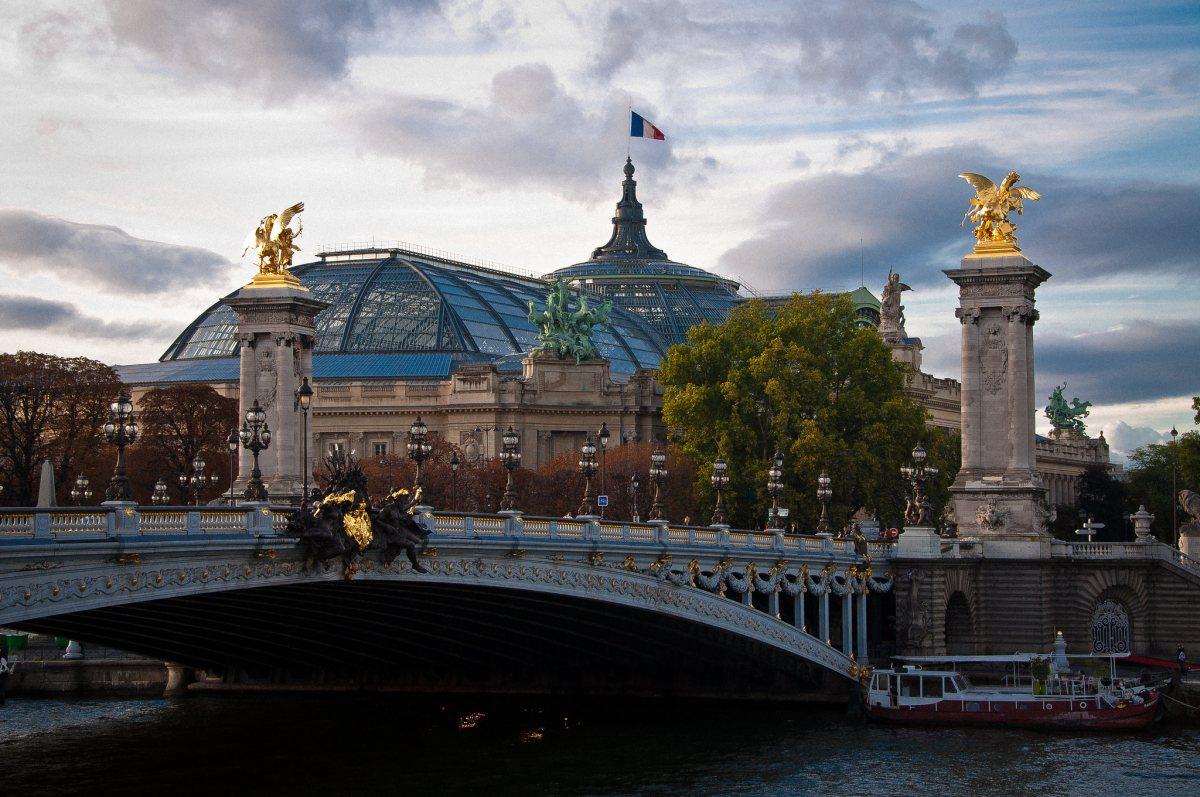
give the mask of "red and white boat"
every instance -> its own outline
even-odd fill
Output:
[[[1066,666],[1036,687],[1031,676],[1020,674],[1021,666],[1046,657],[1035,654],[1016,654],[1012,656],[925,657],[901,659],[912,663],[901,667],[875,670],[869,679],[866,698],[866,712],[869,718],[898,723],[962,725],[990,725],[1044,728],[1109,729],[1134,729],[1148,726],[1159,717],[1161,697],[1158,689],[1115,676],[1115,656],[1110,658],[1110,677],[1100,678],[1071,673]],[[1014,672],[999,686],[976,686],[956,666],[968,663],[988,665],[1011,664]]]

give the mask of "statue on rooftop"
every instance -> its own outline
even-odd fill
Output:
[[[606,323],[612,306],[611,300],[594,307],[590,306],[586,294],[580,293],[578,307],[574,312],[570,312],[571,293],[565,281],[556,278],[547,296],[545,311],[539,311],[533,301],[528,302],[529,310],[528,321],[541,329],[537,337],[540,345],[533,350],[533,354],[544,353],[554,354],[558,359],[574,359],[577,363],[585,360],[598,358],[600,354],[592,338],[592,329],[598,324]]]
[[[255,229],[246,240],[242,254],[243,257],[253,249],[257,254],[260,275],[278,275],[288,278],[287,268],[291,266],[294,253],[300,251],[294,240],[302,233],[302,226],[299,215],[304,209],[304,202],[299,202],[278,213],[272,213],[262,218]],[[293,220],[297,222],[294,230],[290,224]]]
[[[1020,179],[1018,172],[1010,171],[999,186],[983,175],[967,172],[959,174],[976,190],[976,196],[970,199],[970,206],[964,215],[963,223],[969,219],[976,224],[974,234],[977,240],[976,252],[987,250],[992,252],[1019,251],[1015,234],[1016,224],[1008,219],[1013,210],[1019,215],[1023,214],[1023,200],[1037,201],[1041,198],[1039,193],[1028,187],[1015,185]]]
[[[1085,433],[1086,427],[1082,419],[1089,415],[1091,402],[1083,401],[1076,397],[1068,404],[1063,394],[1065,384],[1055,388],[1049,399],[1049,403],[1045,409],[1045,414],[1055,430]]]
[[[912,289],[906,284],[901,282],[899,274],[889,269],[888,278],[882,292],[880,312],[881,321],[880,326],[881,334],[887,339],[894,337],[903,338],[906,334],[904,327],[905,321],[901,299],[901,292]]]

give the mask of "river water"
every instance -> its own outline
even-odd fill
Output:
[[[865,724],[838,708],[628,700],[557,702],[551,699],[445,698],[358,694],[337,696],[195,696],[180,700],[51,700],[10,698],[0,709],[0,788],[6,794],[139,793],[177,794],[402,792],[406,795],[826,795],[1079,795],[1088,797],[1200,795],[1200,730],[1160,724],[1146,732],[1058,734],[1009,730],[894,728]]]

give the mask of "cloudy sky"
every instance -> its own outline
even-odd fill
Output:
[[[0,163],[0,350],[31,348],[125,363],[155,360],[182,326],[253,271],[237,255],[256,218],[298,200],[306,201],[304,250],[349,241],[409,241],[540,273],[583,259],[605,239],[621,176],[629,104],[667,132],[667,142],[632,142],[653,242],[675,259],[735,276],[756,292],[854,288],[864,263],[867,285],[878,291],[890,266],[904,275],[910,332],[925,339],[927,371],[958,376],[954,288],[941,274],[970,248],[970,233],[958,225],[970,188],[955,175],[964,169],[999,177],[1012,167],[1045,196],[1019,223],[1023,249],[1055,276],[1039,291],[1038,393],[1044,396],[1058,383],[1096,404],[1092,419],[1120,449],[1148,442],[1173,424],[1191,428],[1190,397],[1200,391],[1200,270],[1196,253],[1200,216],[1200,6],[1193,1],[1049,0],[1010,3],[789,0],[782,2],[494,2],[490,0],[111,0],[59,2],[0,2]]]

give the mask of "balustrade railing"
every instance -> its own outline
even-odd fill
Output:
[[[130,503],[92,508],[44,508],[14,509],[0,508],[0,543],[127,539],[140,536],[156,539],[191,537],[282,536],[294,507],[253,504],[233,506],[175,507],[142,507]],[[703,526],[673,526],[668,524],[581,520],[572,518],[522,517],[438,512],[424,519],[436,537],[472,539],[512,539],[701,547],[775,553],[779,555],[845,557],[855,555],[850,540]],[[885,556],[891,546],[874,544],[871,552],[878,557]]]

